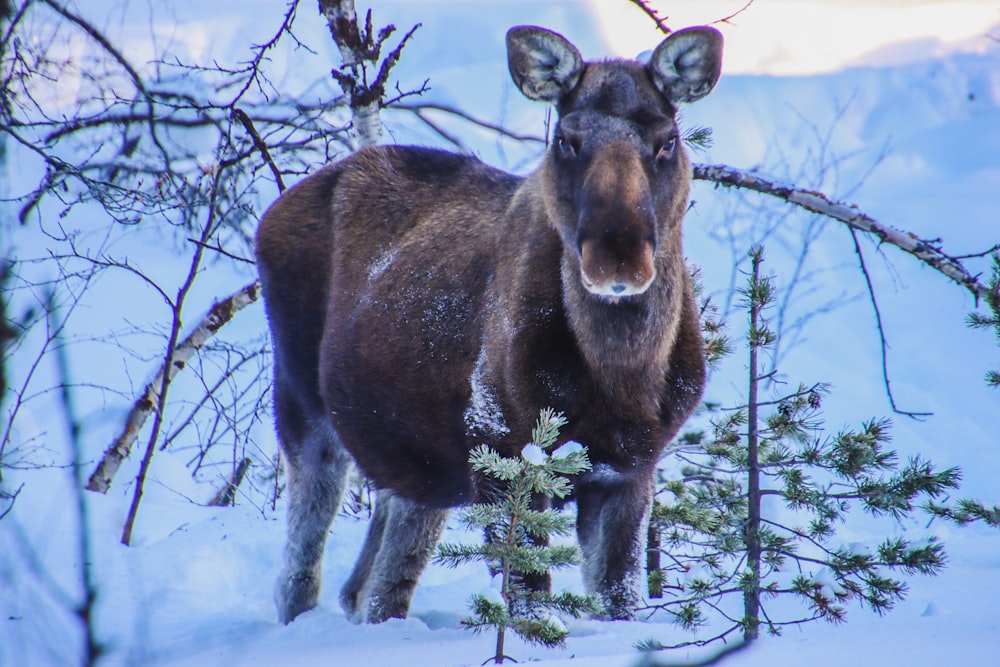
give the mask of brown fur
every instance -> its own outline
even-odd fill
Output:
[[[661,93],[646,67],[624,60],[573,67],[571,45],[542,29],[528,28],[511,38],[511,71],[527,95],[556,101],[561,118],[554,143],[537,172],[521,179],[468,157],[415,147],[370,147],[315,174],[287,192],[263,217],[257,239],[259,268],[274,340],[276,417],[282,446],[292,478],[314,479],[306,467],[338,461],[344,448],[374,484],[415,507],[446,508],[482,499],[490,487],[470,474],[468,451],[483,441],[508,456],[519,454],[542,407],[556,408],[570,420],[562,438],[585,443],[596,469],[577,480],[578,524],[588,587],[603,596],[608,616],[627,617],[637,602],[636,579],[656,460],[700,398],[705,375],[699,321],[681,246],[681,221],[687,205],[691,167],[677,135],[674,104]],[[298,531],[324,513],[301,498],[313,493],[293,488],[286,571],[279,583],[279,606],[284,621],[315,603],[318,585],[315,544],[301,542]],[[370,538],[342,600],[355,613],[386,530],[384,525]],[[563,79],[537,81],[550,46],[558,57],[569,55]],[[327,504],[339,500],[339,482],[309,482]],[[368,612],[369,621],[406,613],[409,592],[395,606]],[[440,530],[439,521],[428,521],[427,535]]]

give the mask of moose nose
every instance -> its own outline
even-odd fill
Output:
[[[611,286],[611,291],[616,294],[620,294],[624,292],[628,287],[624,284],[620,283],[616,283]]]

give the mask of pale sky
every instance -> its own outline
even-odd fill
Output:
[[[726,36],[725,72],[733,73],[807,74],[834,70],[849,64],[917,59],[922,51],[932,56],[936,49],[961,42],[964,49],[979,50],[995,44],[986,37],[988,33],[1000,39],[1000,0],[756,0],[747,10],[732,19],[732,25],[716,25]],[[644,13],[621,0],[587,0],[601,20],[605,39],[618,56],[631,57],[656,45],[663,38]],[[715,22],[737,12],[748,0],[651,0],[649,4],[658,10],[672,28]],[[873,51],[891,45],[919,39],[926,41],[904,52],[898,48],[873,58]]]

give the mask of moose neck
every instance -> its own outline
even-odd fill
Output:
[[[678,262],[681,253],[679,242],[661,249],[657,259],[657,277],[647,291],[642,294],[615,300],[589,293],[581,282],[579,256],[574,252],[563,249],[561,272],[564,304],[570,325],[583,355],[592,370],[607,381],[612,391],[629,390],[628,385],[662,382],[669,362],[669,352],[676,336],[685,289],[683,264]]]

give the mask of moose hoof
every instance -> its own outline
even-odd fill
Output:
[[[358,587],[351,586],[349,581],[341,591],[339,599],[341,607],[347,618],[356,623],[360,623],[363,619],[359,615],[359,603],[360,591]]]
[[[636,609],[640,606],[641,598],[634,594],[634,591],[629,590],[627,591],[615,591],[611,593],[606,593],[600,596],[601,602],[601,610],[598,616],[601,620],[608,620],[612,621],[623,620],[635,620],[636,616]]]
[[[341,605],[348,619],[355,623],[379,624],[393,618],[407,618],[415,582],[406,582],[400,586],[392,586],[376,590],[358,590],[346,587],[341,593],[340,600]]]
[[[412,589],[402,595],[396,595],[389,593],[373,596],[368,602],[365,618],[367,623],[376,624],[384,622],[392,618],[406,619],[408,615],[412,593]]]
[[[630,607],[614,607],[606,606],[602,618],[603,620],[616,621],[628,621],[635,620],[636,616],[634,609]]]
[[[309,575],[290,575],[279,579],[275,594],[275,598],[279,621],[287,625],[302,613],[317,606],[320,589],[320,582],[316,577]]]

